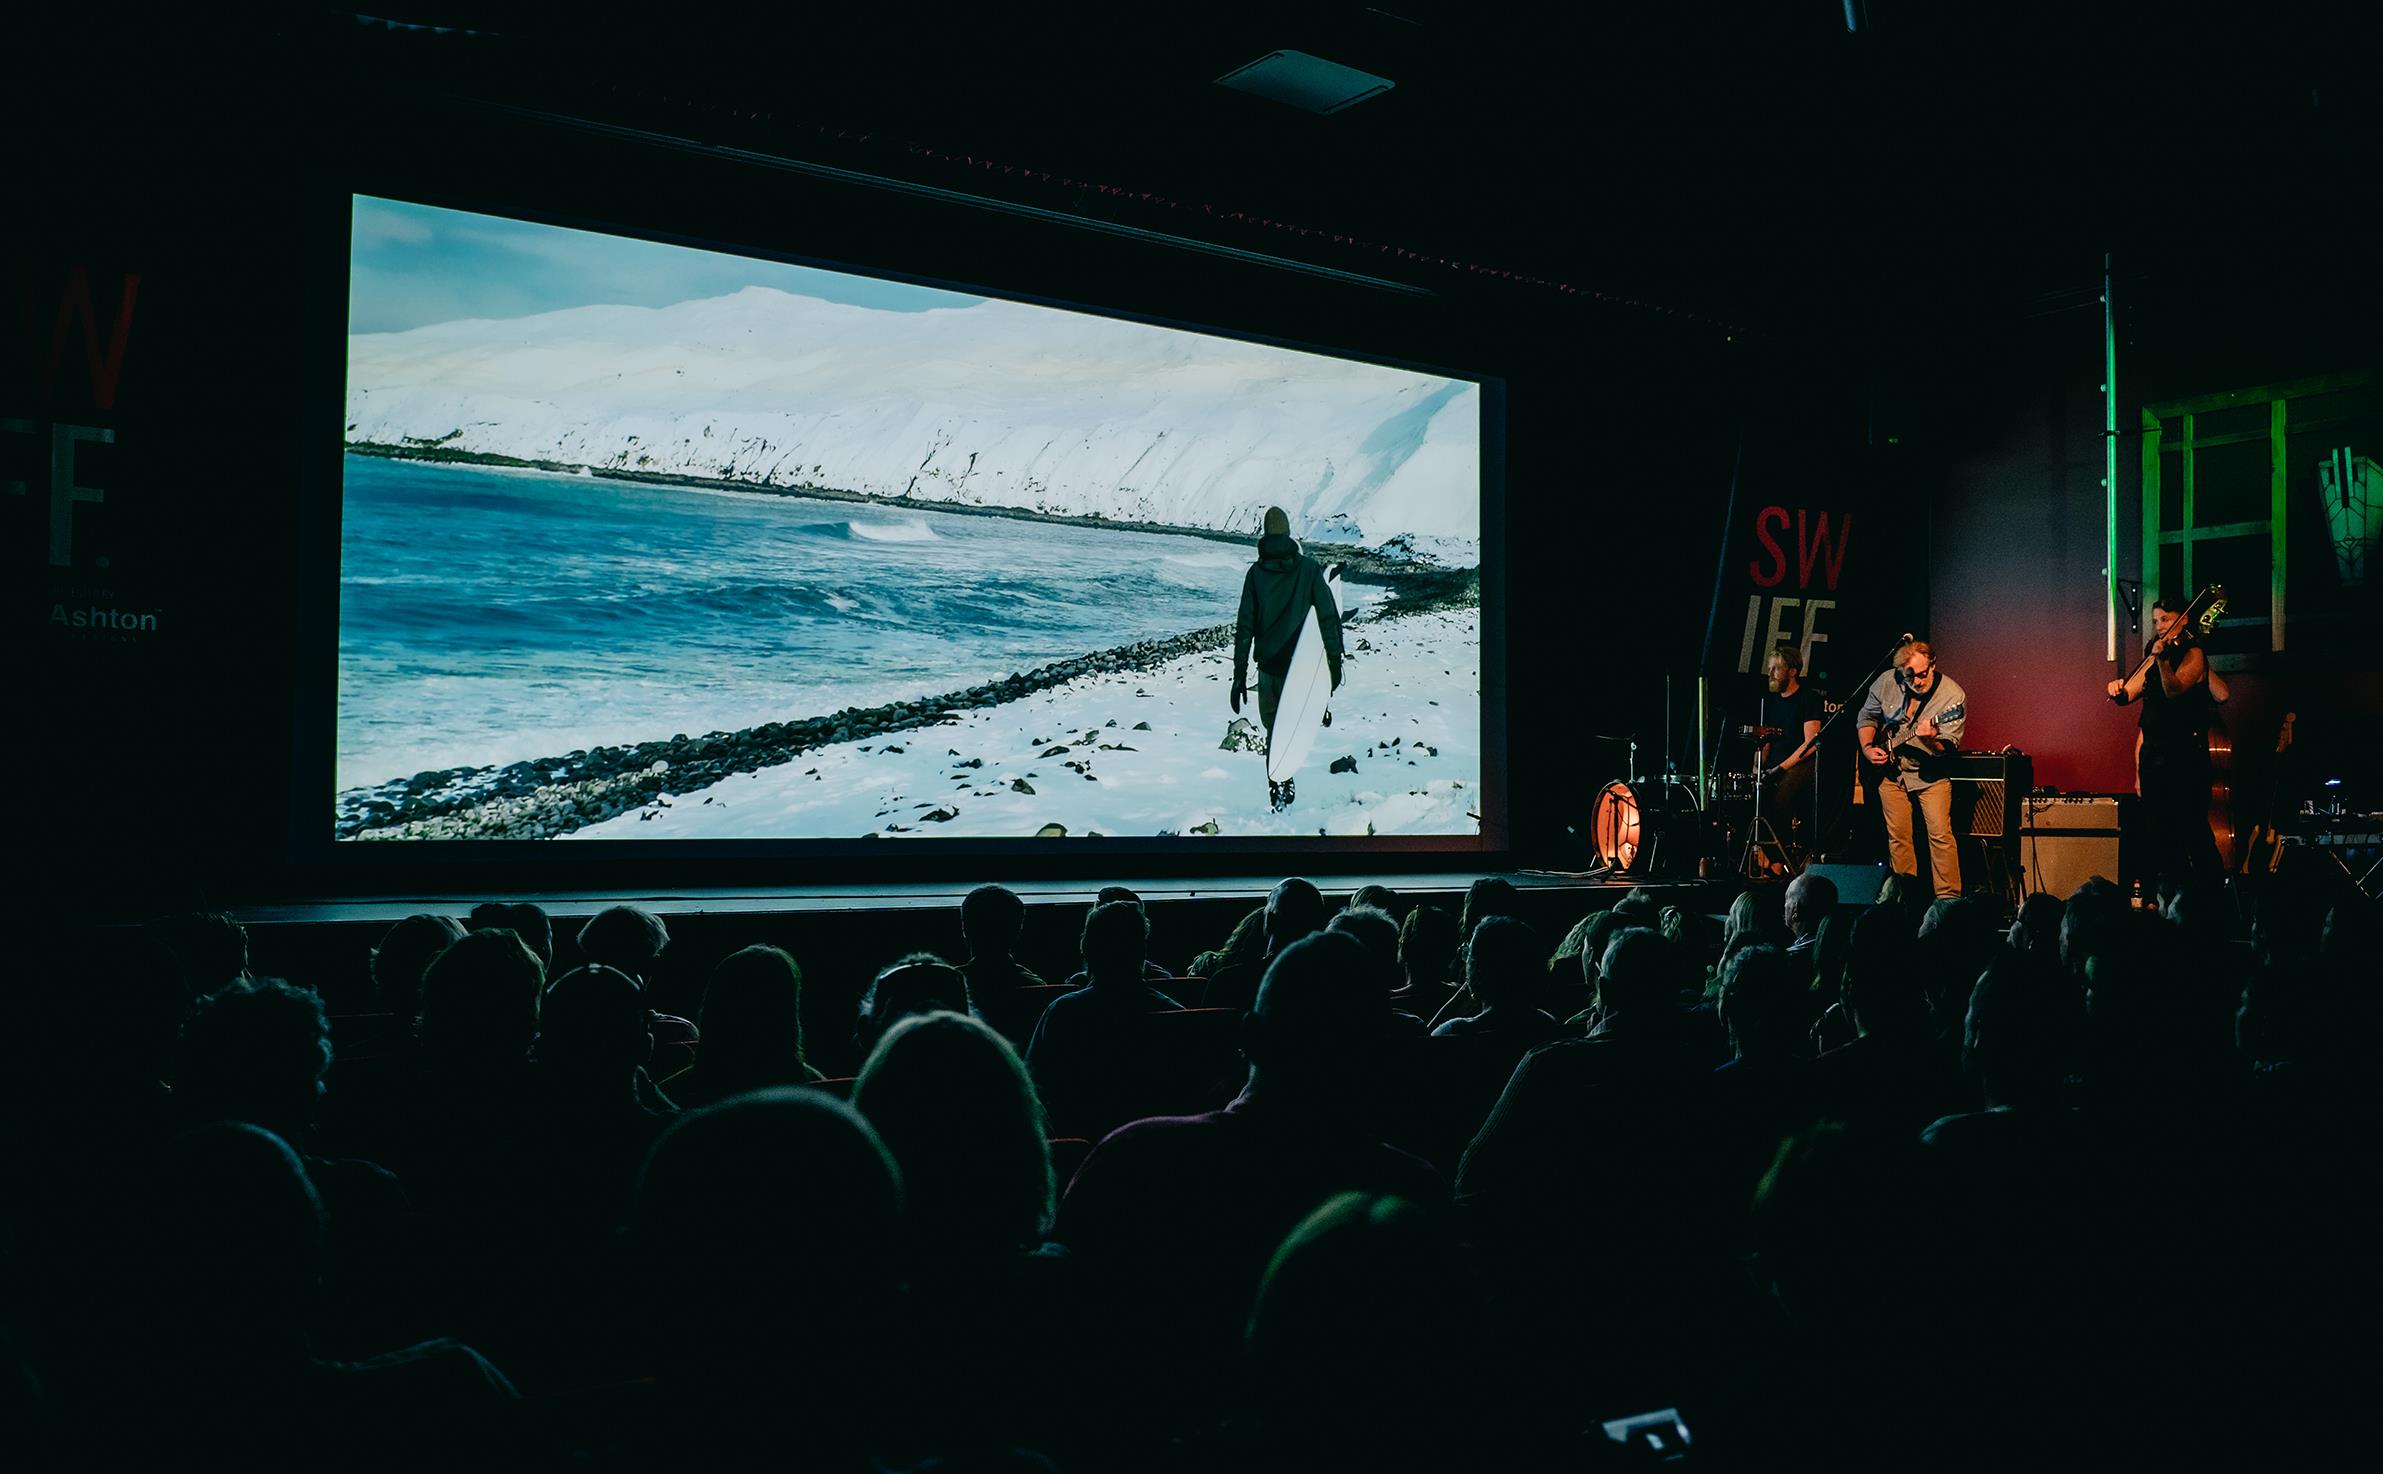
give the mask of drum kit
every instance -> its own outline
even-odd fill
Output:
[[[1710,877],[1720,873],[1724,855],[1738,851],[1736,872],[1757,878],[1793,871],[1796,857],[1761,812],[1765,782],[1759,764],[1750,764],[1751,771],[1717,773],[1713,778],[1709,808],[1670,767],[1658,779],[1640,779],[1635,773],[1635,739],[1601,738],[1631,746],[1631,775],[1604,783],[1593,802],[1589,839],[1604,871],[1618,877]],[[1785,734],[1776,726],[1741,724],[1732,729],[1733,736],[1758,747]]]

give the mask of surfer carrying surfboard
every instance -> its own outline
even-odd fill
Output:
[[[1290,537],[1287,514],[1277,506],[1266,510],[1257,558],[1245,576],[1236,625],[1231,710],[1238,715],[1249,693],[1248,674],[1253,653],[1257,669],[1259,717],[1268,737],[1270,803],[1278,810],[1294,798],[1290,768],[1279,762],[1275,729],[1305,635],[1314,647],[1299,664],[1302,687],[1321,684],[1313,677],[1329,672],[1329,686],[1317,691],[1303,689],[1293,694],[1294,722],[1312,740],[1312,725],[1323,718],[1325,701],[1342,680],[1342,635],[1338,599],[1322,567]],[[1323,671],[1316,670],[1316,652],[1321,652]]]

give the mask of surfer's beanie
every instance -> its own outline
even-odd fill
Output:
[[[1289,530],[1287,515],[1281,507],[1269,507],[1264,516],[1263,533],[1267,535],[1287,535]]]

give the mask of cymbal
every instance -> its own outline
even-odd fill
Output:
[[[1737,736],[1742,739],[1765,741],[1777,738],[1784,735],[1784,729],[1777,726],[1740,724],[1737,729]]]

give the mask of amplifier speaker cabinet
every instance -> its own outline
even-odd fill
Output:
[[[1963,870],[1964,890],[1971,895],[1988,895],[2015,907],[2020,893],[2017,880],[2023,862],[2019,850],[2022,800],[2033,784],[2031,757],[2021,751],[1961,753],[1944,773],[1954,782],[1952,812]]]
[[[2027,797],[2023,802],[2019,852],[2027,894],[2047,894],[2064,899],[2086,880],[2097,876],[2114,881],[2121,880],[2119,800],[2114,796],[2065,795]]]

